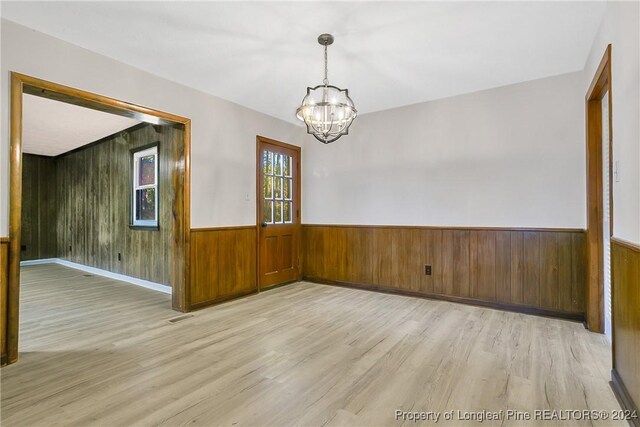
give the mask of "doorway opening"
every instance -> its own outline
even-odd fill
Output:
[[[611,262],[610,241],[613,234],[613,207],[612,126],[611,56],[611,45],[608,45],[586,95],[587,177],[587,256],[588,270],[586,319],[588,328],[593,332],[606,333],[612,343],[612,313]]]
[[[258,282],[260,290],[283,284],[301,280],[302,269],[300,255],[301,229],[301,198],[300,161],[301,151],[300,147],[258,136],[256,165],[257,179],[256,203],[257,213],[257,238]]]
[[[77,257],[78,264],[92,264],[95,260],[88,259],[100,251],[89,239],[99,240],[112,230],[109,224],[94,224],[88,221],[81,227],[98,228],[102,225],[100,237],[86,235],[81,240],[73,236],[55,237],[56,248],[46,245],[50,236],[33,238],[33,230],[23,233],[23,209],[34,208],[23,204],[23,171],[31,179],[35,177],[39,187],[48,181],[63,184],[64,189],[76,188],[78,195],[65,194],[60,205],[66,209],[74,209],[74,198],[95,198],[91,203],[98,201],[101,186],[107,199],[125,194],[120,211],[125,210],[126,230],[135,228],[135,219],[142,220],[138,225],[150,226],[162,220],[162,212],[158,205],[163,183],[170,194],[170,215],[166,215],[165,226],[172,231],[164,249],[168,255],[161,261],[171,263],[164,277],[171,287],[171,307],[180,311],[188,311],[188,263],[184,254],[189,254],[190,206],[190,158],[191,124],[190,119],[13,72],[11,77],[10,150],[10,193],[8,282],[6,304],[6,322],[2,332],[6,339],[2,353],[6,355],[5,363],[15,363],[18,359],[20,292],[20,265],[24,248],[25,257],[53,256],[62,258]],[[132,120],[137,124],[124,130],[126,138],[120,133],[108,136],[106,140],[100,140],[88,147],[77,147],[83,152],[79,160],[76,150],[72,149],[51,163],[51,156],[23,155],[23,112],[26,103],[37,98],[38,102],[61,102],[68,106],[82,107]],[[138,187],[130,186],[127,178],[116,190],[108,188],[109,179],[101,180],[107,175],[117,175],[133,166],[134,151],[150,149],[152,144],[157,148],[155,161],[150,154],[139,160],[144,163],[138,171],[156,172],[143,174],[144,182],[138,182]],[[86,167],[85,160],[95,167],[103,166],[101,179],[93,179],[73,174],[92,169]],[[122,254],[110,250],[105,264],[122,262]],[[122,168],[117,170],[108,156],[117,152]],[[127,206],[129,199],[138,201],[138,209],[134,212]],[[64,234],[71,228],[64,224],[56,224],[56,228]],[[42,224],[38,221],[36,227],[49,230],[53,225]],[[140,142],[144,138],[158,140],[149,145]],[[94,189],[84,188],[87,180],[95,185]],[[38,214],[43,221],[54,215]],[[28,246],[22,242],[22,235],[28,236]],[[170,163],[161,168],[163,153],[165,160]],[[82,254],[73,250],[85,247]],[[168,172],[164,179],[160,172],[164,170]],[[95,208],[96,218],[100,218],[100,213]],[[92,206],[84,206],[85,213]],[[140,141],[131,143],[137,137]]]

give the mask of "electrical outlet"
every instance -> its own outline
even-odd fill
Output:
[[[430,265],[425,265],[425,275],[431,275],[432,273],[432,266]]]

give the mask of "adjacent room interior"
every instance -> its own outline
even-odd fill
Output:
[[[640,3],[636,1],[521,2],[2,2],[1,11],[0,257],[1,421],[10,426],[89,425],[332,425],[336,426],[411,425],[640,425],[640,59]]]
[[[173,237],[171,210],[174,203],[171,175],[174,166],[173,153],[183,151],[183,130],[170,125],[157,125],[32,95],[25,95],[23,99],[23,125],[21,255],[22,266],[51,260],[55,262],[66,261],[164,285],[170,294],[172,264],[171,241]]]

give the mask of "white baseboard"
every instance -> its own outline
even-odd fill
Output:
[[[24,261],[19,262],[21,266],[25,266],[47,264],[53,263],[58,264],[97,275],[114,279],[161,292],[167,294],[171,294],[172,290],[170,286],[165,285],[116,273],[72,262],[58,258],[49,258],[45,259]]]
[[[45,259],[41,259],[33,260],[22,261],[20,262],[20,266],[27,266],[36,265],[47,264],[56,263],[60,259],[56,258],[49,258]]]

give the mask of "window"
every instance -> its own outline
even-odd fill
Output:
[[[293,221],[292,215],[293,207],[293,191],[292,164],[293,158],[287,155],[264,150],[262,162],[263,170],[263,197],[262,222],[268,224],[291,224]]]
[[[132,225],[136,226],[158,228],[158,148],[157,144],[149,148],[146,148],[133,152],[132,209]]]

